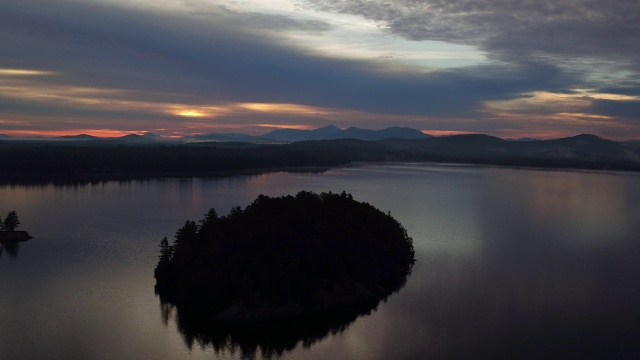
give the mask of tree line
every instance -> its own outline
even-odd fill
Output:
[[[511,142],[485,135],[473,134],[415,140],[392,139],[369,141],[350,139],[307,141],[284,144],[214,143],[134,145],[98,145],[91,143],[85,145],[64,143],[0,141],[0,161],[3,165],[0,175],[0,181],[33,181],[107,179],[127,177],[179,176],[215,176],[239,172],[259,172],[308,168],[325,168],[363,161],[393,161],[446,162],[513,166],[563,168],[610,169],[640,171],[640,149],[630,143],[619,143],[586,135],[563,139],[543,141]]]

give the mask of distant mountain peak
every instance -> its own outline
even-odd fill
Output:
[[[518,142],[525,142],[536,141],[540,141],[540,139],[531,137],[523,137],[519,138],[506,138],[505,140],[509,141]]]
[[[410,128],[402,128],[396,126],[380,130],[363,129],[352,126],[344,130],[332,125],[328,125],[317,129],[312,130],[278,129],[266,134],[262,137],[276,140],[289,142],[315,140],[331,140],[351,138],[360,140],[375,141],[389,138],[408,139],[418,139],[431,137],[419,130]]]
[[[333,125],[328,125],[317,129],[314,130],[334,130],[342,131],[343,130]],[[313,131],[313,130],[309,130],[309,131]]]
[[[116,140],[131,142],[153,142],[163,140],[161,136],[150,133],[146,133],[142,134],[143,135],[133,133],[116,138]]]
[[[605,139],[593,134],[580,134],[573,137],[573,138],[577,140],[594,141],[600,141]]]
[[[570,142],[580,144],[595,144],[614,143],[614,141],[605,139],[596,135],[592,134],[581,134],[575,136],[557,139],[555,141],[565,142]],[[549,141],[553,141],[555,140],[551,140]]]
[[[93,140],[98,139],[100,138],[91,135],[85,134],[81,134],[77,135],[72,135],[60,136],[55,139],[66,140]]]

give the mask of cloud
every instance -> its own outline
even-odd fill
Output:
[[[553,56],[558,61],[563,61],[563,56],[617,59],[635,67],[640,57],[640,45],[637,40],[640,23],[639,19],[640,5],[637,1],[627,0],[608,2],[593,0],[558,1],[552,0],[524,1],[486,0],[410,0],[383,1],[371,0],[300,0],[301,4],[327,11],[359,15],[379,22],[392,34],[414,40],[433,40],[475,45],[491,53],[497,58],[512,60],[525,55]]]
[[[330,24],[316,19],[295,19],[289,16],[251,12],[243,12],[235,11],[223,6],[216,6],[210,13],[203,13],[198,8],[198,14],[203,15],[210,15],[222,18],[231,23],[236,27],[253,28],[262,31],[268,30],[277,31],[291,31],[315,33],[328,31],[333,28]]]
[[[182,101],[198,103],[225,102],[275,102],[330,107],[352,108],[363,111],[393,113],[401,115],[457,116],[473,112],[483,98],[492,99],[508,97],[520,91],[533,90],[526,84],[556,77],[556,70],[551,68],[522,71],[518,69],[472,68],[462,71],[436,71],[425,74],[410,72],[386,72],[375,63],[313,56],[294,47],[286,46],[267,34],[261,36],[238,29],[238,24],[215,17],[204,20],[202,14],[192,18],[190,11],[183,13],[151,13],[96,4],[62,3],[68,5],[53,8],[46,2],[36,3],[40,6],[22,7],[9,1],[0,6],[5,7],[0,20],[16,36],[3,44],[9,54],[21,53],[19,60],[22,67],[51,70],[64,74],[54,80],[76,86],[89,86],[138,92],[141,97],[145,91],[153,98],[184,95]],[[222,9],[224,15],[246,20],[257,15],[231,12]],[[10,57],[1,57],[2,66],[15,65]]]
[[[640,94],[640,43],[637,36],[640,32],[640,2],[627,0],[612,2],[589,0],[557,1],[553,0],[525,1],[481,0],[398,0],[393,1],[363,0],[299,0],[300,4],[327,11],[357,15],[376,21],[390,34],[415,41],[432,40],[477,46],[487,57],[503,63],[514,65],[529,73],[543,67],[564,73],[563,83],[566,90],[582,87],[601,87],[606,93],[615,88],[624,93]],[[551,90],[540,83],[540,90]]]
[[[478,0],[397,0],[393,1],[361,0],[299,0],[300,6],[309,6],[319,10],[360,16],[378,22],[389,34],[414,41],[439,41],[476,46],[499,66],[519,68],[525,85],[536,90],[498,101],[492,100],[478,94],[485,109],[500,105],[516,118],[520,113],[553,115],[559,112],[583,111],[588,114],[635,119],[639,116],[638,105],[623,98],[613,98],[614,94],[636,96],[640,93],[640,43],[637,36],[640,32],[640,2],[627,0],[611,2],[591,0],[556,1],[548,0],[528,1]],[[572,97],[559,101],[563,94],[569,94],[580,88],[594,88],[593,93],[610,94],[610,98],[593,101]],[[545,93],[558,95],[551,102],[538,101],[540,96]],[[559,116],[552,119],[559,126],[564,123]],[[507,97],[513,88],[503,88]]]
[[[593,103],[589,110],[594,113],[612,117],[620,117],[635,120],[636,125],[640,125],[640,101],[628,101],[598,100],[593,102]]]
[[[402,58],[339,58],[312,51],[298,39],[334,34],[339,22],[292,12],[246,10],[219,2],[165,0],[156,2],[32,0],[27,7],[22,0],[3,0],[0,5],[0,73],[1,120],[53,115],[91,122],[102,128],[128,127],[138,129],[137,120],[147,124],[157,120],[161,128],[230,126],[234,124],[281,123],[323,124],[332,121],[369,128],[398,124],[426,129],[496,132],[521,126],[514,118],[526,115],[553,116],[558,113],[609,115],[632,115],[624,100],[609,98],[607,103],[589,100],[580,106],[554,106],[560,102],[531,104],[531,94],[575,94],[575,89],[588,88],[593,92],[634,96],[640,93],[640,45],[636,42],[637,24],[630,19],[640,12],[634,2],[567,1],[507,2],[495,0],[408,0],[386,1],[343,0],[306,0],[297,2],[308,9],[356,15],[378,22],[386,34],[422,43],[431,40],[472,46],[486,53],[487,61],[463,67],[425,69],[414,66],[400,66]],[[317,109],[320,116],[291,112],[279,113],[237,108],[237,104],[287,104],[296,109]],[[392,48],[381,53],[394,54]],[[355,119],[350,124],[346,113]]]

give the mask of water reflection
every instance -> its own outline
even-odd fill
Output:
[[[178,174],[148,174],[144,175],[132,174],[125,175],[111,174],[45,174],[41,176],[30,174],[22,176],[14,174],[10,177],[0,177],[0,186],[7,186],[11,188],[19,188],[23,187],[32,188],[43,188],[52,186],[57,187],[71,187],[80,189],[89,186],[105,185],[110,183],[124,185],[142,182],[157,182],[181,180],[188,181],[195,179],[207,179],[212,180],[227,179],[231,179],[239,177],[260,177],[280,173],[295,175],[300,174],[308,175],[313,174],[321,174],[331,170],[329,167],[310,167],[306,168],[296,168],[276,170],[244,170],[211,173],[207,172],[200,174],[188,173],[182,176]]]
[[[638,320],[640,316],[640,274],[637,270],[637,260],[640,256],[638,204],[625,199],[637,195],[637,183],[625,178],[602,174],[491,170],[483,179],[484,185],[479,191],[478,232],[482,244],[480,253],[461,260],[453,259],[440,262],[432,257],[426,266],[439,277],[428,284],[415,311],[420,314],[413,321],[435,325],[443,336],[443,349],[434,350],[433,356],[448,358],[594,358],[598,359],[635,358],[640,354]]]
[[[637,269],[640,258],[640,175],[432,166],[388,169],[376,166],[337,170],[318,176],[275,174],[263,177],[255,189],[249,177],[196,181],[176,179],[95,184],[79,188],[0,185],[0,198],[4,208],[16,209],[25,218],[23,226],[38,236],[38,241],[21,244],[19,261],[12,261],[4,245],[0,268],[0,358],[5,359],[236,359],[243,353],[260,358],[265,340],[235,340],[211,323],[190,322],[186,314],[169,304],[161,305],[152,289],[155,282],[150,272],[157,262],[157,239],[176,230],[173,226],[187,218],[200,218],[211,205],[226,213],[233,205],[251,202],[260,192],[275,196],[307,189],[318,191],[344,190],[391,213],[406,226],[415,243],[417,260],[407,286],[367,316],[358,314],[318,330],[268,347],[275,358],[281,350],[283,359],[411,360],[416,359],[574,359],[639,359],[640,351],[640,273]],[[193,206],[193,191],[203,198],[207,208]]]
[[[18,241],[6,240],[1,240],[0,238],[0,259],[2,256],[4,251],[6,251],[9,257],[13,259],[17,258],[18,253],[20,248],[20,245]]]
[[[395,283],[394,287],[376,301],[347,307],[337,311],[293,318],[294,319],[268,321],[246,324],[229,323],[204,318],[190,306],[172,303],[160,293],[156,293],[160,298],[160,308],[163,322],[167,327],[171,320],[175,321],[185,343],[190,350],[196,344],[203,349],[211,347],[217,355],[232,354],[237,354],[244,359],[255,359],[258,353],[262,359],[279,357],[301,345],[304,349],[308,349],[314,344],[332,335],[340,334],[360,317],[369,315],[376,310],[379,304],[386,302],[389,296],[396,293],[405,286],[410,272]]]
[[[20,247],[19,243],[27,241],[32,238],[27,232],[23,231],[0,231],[0,257],[2,257],[2,253],[6,251],[10,258],[14,259],[17,257]]]

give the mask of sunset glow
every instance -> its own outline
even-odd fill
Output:
[[[23,69],[0,68],[0,76],[37,76],[56,75],[56,72],[35,70]]]
[[[556,117],[577,118],[581,118],[599,120],[609,120],[613,118],[609,116],[598,115],[594,114],[578,113],[559,113],[555,114]]]
[[[434,136],[448,136],[457,135],[472,134],[473,132],[466,131],[446,130],[421,130],[423,133],[428,134]]]
[[[47,138],[51,138],[63,136],[67,136],[88,135],[103,138],[122,137],[130,134],[143,135],[147,132],[145,131],[127,131],[107,129],[68,129],[64,130],[47,130],[29,131],[25,130],[13,131],[6,131],[5,134],[17,137],[26,137],[41,136]]]
[[[262,128],[277,129],[288,129],[307,130],[311,130],[312,128],[313,127],[302,125],[288,124],[284,125],[276,124],[258,124],[256,125]]]
[[[291,104],[269,103],[240,103],[238,107],[254,111],[264,112],[281,113],[290,113],[304,115],[329,115],[333,113],[333,111],[326,109],[315,107],[301,105]]]

